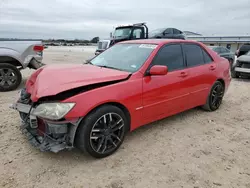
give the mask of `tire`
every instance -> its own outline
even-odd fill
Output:
[[[0,63],[0,92],[12,91],[13,90],[17,89],[17,88],[20,84],[22,80],[22,76],[20,71],[14,66],[10,64],[6,63]]]
[[[93,157],[98,158],[103,158],[108,156],[112,154],[119,148],[123,141],[126,133],[129,127],[129,122],[123,111],[119,108],[115,106],[111,105],[105,105],[96,109],[86,116],[80,124],[76,133],[75,142],[76,147],[82,151],[87,153]]]
[[[212,87],[208,97],[206,103],[202,108],[207,111],[214,111],[218,109],[219,109],[220,106],[222,102],[225,90],[224,86],[221,81],[216,81]],[[218,94],[217,98],[215,98],[215,90],[216,90]],[[218,101],[213,101],[216,99],[218,99]]]

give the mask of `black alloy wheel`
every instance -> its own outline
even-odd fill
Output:
[[[216,109],[218,109],[221,104],[223,97],[224,93],[224,89],[222,84],[215,84],[217,85],[213,88],[211,96],[211,108]]]
[[[0,91],[10,91],[15,89],[20,85],[22,78],[20,71],[14,66],[10,64],[0,64]]]
[[[105,105],[96,109],[86,116],[80,124],[76,133],[75,140],[75,144],[77,148],[89,154],[94,157],[98,158],[102,158],[108,156],[112,154],[119,148],[123,141],[126,133],[128,131],[129,123],[128,119],[124,112],[119,108],[115,106],[111,105]]]
[[[95,123],[91,131],[90,136],[90,143],[93,150],[98,153],[103,154],[109,153],[111,151],[115,149],[119,144],[124,135],[125,131],[124,125],[124,121],[121,116],[115,113],[107,113],[100,117]]]
[[[208,111],[213,111],[217,110],[220,106],[222,102],[225,90],[224,86],[221,81],[216,81],[214,85],[212,87],[206,103],[203,107],[203,109],[207,110]]]

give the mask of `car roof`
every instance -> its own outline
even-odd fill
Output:
[[[190,43],[199,44],[201,43],[193,40],[174,39],[140,39],[138,40],[130,40],[121,42],[119,43],[126,44],[153,44],[165,44],[174,42],[177,43]]]

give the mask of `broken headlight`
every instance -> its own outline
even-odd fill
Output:
[[[44,103],[39,105],[32,111],[32,115],[33,115],[47,119],[54,120],[58,120],[62,118],[74,107],[75,103]]]

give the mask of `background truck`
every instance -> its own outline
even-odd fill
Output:
[[[42,62],[43,54],[43,50],[44,48],[41,41],[17,41],[7,40],[5,41],[0,41],[0,92],[7,91],[15,90],[20,84],[22,80],[21,70],[27,68],[37,69],[44,65]]]
[[[111,46],[118,42],[129,40],[155,38],[178,39],[185,39],[185,34],[181,31],[175,28],[164,28],[153,30],[153,31],[149,33],[148,28],[145,23],[138,23],[136,24],[121,26],[116,27],[114,31],[110,36],[112,38],[101,40],[98,43],[97,49],[95,53],[96,56]]]

